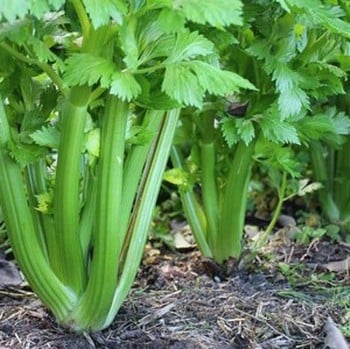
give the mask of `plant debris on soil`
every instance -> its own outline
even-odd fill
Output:
[[[48,311],[44,308],[27,286],[13,286],[0,290],[0,348],[82,348],[106,348],[110,349],[143,348],[197,349],[202,348],[232,349],[247,348],[258,349],[281,348],[323,348],[325,341],[324,327],[329,316],[340,327],[350,320],[349,268],[335,272],[327,270],[327,263],[345,260],[350,254],[350,245],[339,244],[315,240],[306,247],[292,242],[285,245],[271,243],[248,265],[238,265],[234,261],[224,271],[192,249],[186,252],[172,251],[160,251],[150,244],[146,247],[145,257],[133,287],[112,325],[106,330],[96,333],[74,334],[59,326]]]

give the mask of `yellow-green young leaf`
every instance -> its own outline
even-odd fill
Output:
[[[168,96],[185,105],[200,107],[202,106],[203,98],[205,91],[200,85],[196,76],[190,69],[188,66],[178,64],[176,65],[170,65],[166,68],[164,78],[162,85],[162,91],[166,93]]]
[[[323,1],[315,0],[288,0],[288,3],[301,9],[308,15],[308,19],[316,24],[322,25],[331,31],[335,33],[340,34],[346,37],[350,38],[350,22],[340,19],[344,15],[344,11],[338,6],[326,6]]]
[[[183,11],[186,18],[194,22],[202,24],[208,23],[215,27],[221,27],[233,24],[238,25],[242,25],[242,2],[238,0],[177,0],[175,6]]]
[[[114,63],[104,58],[85,53],[78,53],[70,56],[66,61],[66,70],[64,74],[64,80],[69,86],[80,85],[88,84],[90,86],[96,83],[100,80],[101,87],[107,87],[110,85],[111,77],[115,71],[115,67]]]
[[[111,88],[110,90],[111,94],[116,95],[123,100],[127,100],[129,102],[137,97],[141,92],[141,87],[134,77],[130,73],[124,72],[115,72],[112,77]]]
[[[124,15],[127,13],[127,8],[125,2],[121,0],[82,0],[90,17],[93,25],[96,28],[105,25],[109,23],[111,18],[118,24],[122,24]]]
[[[53,193],[53,191],[49,191],[35,196],[37,200],[38,204],[36,208],[35,209],[45,214],[49,214],[52,213]]]
[[[176,168],[165,171],[163,178],[163,179],[168,182],[183,188],[187,187],[189,183],[189,174],[185,171],[183,169],[177,168]]]
[[[88,154],[94,156],[94,157],[98,157],[99,156],[100,148],[100,130],[97,128],[90,130],[87,134],[86,138],[85,147]]]

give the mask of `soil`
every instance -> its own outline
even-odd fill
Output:
[[[328,262],[341,261],[349,256],[350,246],[315,240],[310,245],[286,244],[271,242],[254,260],[242,265],[231,261],[224,269],[201,257],[197,251],[160,251],[153,245],[147,245],[144,261],[130,294],[120,310],[112,326],[98,333],[72,334],[58,325],[27,286],[7,288],[0,291],[0,348],[65,348],[73,349],[106,348],[110,349],[143,348],[197,349],[204,348],[230,349],[249,348],[255,349],[282,348],[324,348],[324,324],[329,315],[340,326],[349,321],[349,292],[350,278],[348,269],[333,271],[327,270]],[[346,301],[347,307],[342,306],[342,302]]]

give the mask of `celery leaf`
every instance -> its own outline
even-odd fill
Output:
[[[125,5],[124,1],[118,0],[104,0],[102,4],[100,0],[82,0],[90,17],[93,25],[96,28],[100,27],[109,23],[111,18],[118,24],[123,24],[123,18],[127,11],[126,5]]]
[[[101,87],[108,87],[115,69],[114,63],[104,58],[85,53],[78,53],[70,56],[66,61],[66,70],[64,74],[64,80],[69,86],[80,85],[88,84],[90,86],[96,83],[100,80]]]
[[[56,127],[50,126],[43,126],[41,129],[37,130],[31,134],[30,133],[30,138],[38,145],[46,147],[53,149],[58,149],[60,140],[60,133],[57,129]]]
[[[204,1],[200,0],[177,0],[175,8],[180,8],[184,13],[186,18],[196,23],[203,24],[209,23],[211,25],[215,27],[220,27],[227,26],[231,24],[242,25],[242,2],[238,0],[208,0]]]
[[[190,67],[185,65],[179,64],[170,65],[166,68],[164,78],[162,85],[162,91],[166,93],[170,97],[181,103],[191,106],[201,107],[203,101],[204,89],[199,85],[198,80],[195,74],[191,71]]]
[[[115,72],[112,77],[111,88],[110,90],[111,94],[119,96],[122,100],[126,100],[129,102],[137,97],[141,92],[141,87],[134,77],[130,73],[124,72]]]
[[[214,47],[213,43],[197,32],[186,32],[182,33],[178,33],[175,45],[172,51],[164,63],[178,63],[178,62],[190,60],[199,56],[205,56],[209,55],[213,53]]]
[[[300,144],[300,142],[296,128],[287,120],[281,117],[276,105],[272,105],[264,114],[262,119],[260,123],[261,128],[264,135],[267,140],[277,143],[290,144]]]

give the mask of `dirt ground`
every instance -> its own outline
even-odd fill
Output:
[[[0,348],[62,348],[73,349],[106,348],[111,349],[142,348],[199,349],[204,348],[231,349],[248,348],[257,349],[280,348],[323,348],[325,321],[329,315],[340,327],[350,321],[350,284],[349,269],[331,263],[345,260],[350,255],[350,245],[336,244],[315,240],[310,244],[301,246],[292,242],[286,245],[272,244],[247,265],[238,267],[233,261],[224,271],[202,257],[194,249],[184,252],[164,250],[159,251],[151,245],[147,247],[144,261],[133,288],[111,327],[99,333],[81,334],[68,333],[58,325],[27,287],[13,287],[0,290]]]

